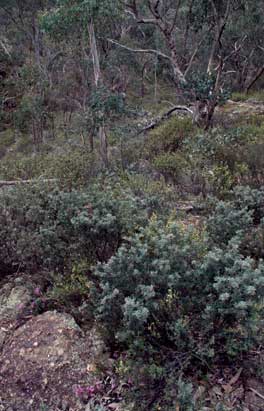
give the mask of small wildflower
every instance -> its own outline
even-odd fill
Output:
[[[75,392],[76,396],[81,397],[84,392],[85,391],[83,387],[79,386],[78,385],[75,389]]]
[[[97,392],[98,392],[102,391],[103,387],[103,385],[99,380],[97,383],[96,381],[95,388]]]
[[[88,387],[87,388],[87,392],[89,396],[93,396],[95,394],[95,390],[96,391],[94,386],[90,386]]]
[[[41,295],[41,291],[40,287],[36,287],[34,290],[35,297],[36,296],[40,296]]]

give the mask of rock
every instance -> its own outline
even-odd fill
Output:
[[[2,327],[0,329],[0,350],[1,350],[4,344],[6,338],[7,330]]]
[[[54,311],[50,311],[31,319],[15,331],[3,348],[0,358],[0,398],[7,404],[20,411],[39,410],[44,403],[47,408],[55,409],[58,403],[63,404],[64,409],[82,410],[82,406],[73,391],[74,387],[90,385],[94,380],[94,372],[87,369],[87,365],[95,362],[96,358],[100,357],[103,349],[103,345],[94,330],[85,335],[70,315]]]
[[[17,285],[13,287],[13,284],[8,283],[2,287],[0,291],[0,318],[14,319],[17,315],[21,309],[23,307],[29,303],[31,299],[31,294],[28,288],[22,285]]]
[[[29,306],[32,299],[32,287],[31,283],[24,278],[15,278],[8,279],[8,282],[4,284],[0,288],[0,350],[2,350],[3,346],[17,326],[18,319],[22,314],[25,309]]]

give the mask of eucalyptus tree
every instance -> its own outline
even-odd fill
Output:
[[[13,33],[19,33],[19,40],[24,47],[26,46],[33,51],[35,58],[35,62],[39,67],[41,64],[41,57],[43,46],[43,34],[41,31],[38,18],[39,13],[43,12],[48,7],[55,4],[55,0],[0,0],[0,15],[2,19],[2,30],[7,30],[12,24],[13,28]],[[17,38],[16,34],[11,41]]]
[[[116,32],[118,29],[117,23],[121,10],[119,2],[116,0],[110,2],[106,0],[58,0],[55,7],[43,15],[43,26],[45,30],[58,38],[68,38],[72,36],[76,36],[82,39],[82,41],[87,41],[87,45],[83,45],[83,50],[84,56],[88,62],[92,60],[94,90],[104,88],[104,79],[102,74],[99,47],[98,44],[98,37],[100,38],[100,42],[104,42],[104,35],[112,35],[116,36]],[[105,111],[102,109],[98,130],[100,145],[100,150],[102,158],[106,166],[108,165],[107,142],[105,123]],[[87,98],[84,98],[84,109],[86,109]],[[89,79],[86,78],[87,84],[87,91],[89,86]],[[95,95],[99,94],[96,91]],[[93,142],[90,146],[93,147]]]
[[[237,90],[248,92],[264,74],[264,0],[241,0],[237,7],[239,12],[232,19],[227,29],[228,33],[229,42],[226,47],[230,47],[230,42],[237,42],[242,37],[241,47],[240,52],[233,55],[229,62],[229,70]]]
[[[153,54],[168,61],[171,67],[177,95],[184,89],[183,95],[187,95],[186,90],[194,103],[192,113],[194,120],[199,124],[206,128],[210,126],[216,106],[225,99],[224,86],[224,72],[228,60],[239,52],[241,48],[240,40],[233,42],[231,48],[226,49],[224,46],[226,29],[232,17],[238,12],[236,0],[145,0],[141,1],[135,0],[127,0],[123,3],[126,14],[130,16],[131,23],[137,27],[150,26],[157,32],[161,40],[161,48],[151,48],[133,47],[117,39],[108,39],[111,43],[136,53]]]
[[[6,78],[3,103],[5,110],[12,119],[12,126],[24,131],[31,132],[33,137],[33,141],[39,144],[43,139],[43,132],[44,124],[47,119],[47,111],[44,104],[47,85],[47,66],[50,60],[44,38],[44,34],[40,27],[39,14],[43,13],[46,8],[55,4],[55,0],[0,0],[0,52],[4,52],[9,64],[11,68],[6,73]]]

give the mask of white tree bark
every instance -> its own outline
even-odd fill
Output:
[[[91,20],[89,23],[88,27],[90,46],[91,53],[93,61],[94,79],[96,89],[98,86],[99,88],[100,82],[102,82],[102,77],[101,73],[99,55],[97,45],[93,21]],[[105,166],[108,167],[108,152],[107,137],[104,125],[100,125],[99,130],[100,154],[102,159]]]

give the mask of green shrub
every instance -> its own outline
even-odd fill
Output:
[[[172,152],[178,150],[182,145],[185,138],[193,136],[197,132],[197,128],[193,125],[191,119],[186,117],[182,118],[175,116],[158,127],[149,133],[146,143],[145,150],[146,148],[146,155],[150,157],[167,152]]]
[[[243,102],[247,100],[248,98],[248,97],[245,93],[239,92],[233,92],[231,96],[231,100],[238,102]]]
[[[254,261],[250,259],[245,260],[240,254],[236,245],[229,245],[229,250],[214,249],[210,252],[206,252],[206,243],[200,241],[190,233],[184,233],[174,224],[165,227],[161,222],[151,222],[149,226],[142,230],[118,250],[117,254],[106,264],[97,266],[97,275],[101,278],[102,292],[100,303],[99,317],[107,324],[112,324],[111,331],[113,337],[128,344],[136,345],[141,338],[148,344],[153,344],[157,347],[169,346],[177,351],[195,350],[197,354],[201,351],[204,355],[206,346],[208,356],[210,356],[210,337],[213,326],[215,342],[212,348],[217,346],[216,340],[221,341],[221,350],[226,351],[230,347],[228,339],[241,340],[247,328],[250,317],[249,306],[254,311],[254,305],[263,295],[263,288],[256,289],[256,285],[261,286],[264,280],[262,263],[257,269]],[[225,299],[224,292],[230,293]],[[250,293],[248,287],[254,287]],[[245,323],[241,323],[243,316]]]
[[[86,202],[86,198],[82,195],[61,193],[52,187],[40,186],[31,187],[18,187],[1,193],[1,208],[0,212],[1,224],[1,255],[0,260],[5,262],[15,270],[19,267],[33,272],[37,270],[41,267],[51,269],[62,269],[67,262],[75,246],[72,242],[74,235],[74,231],[70,220]]]
[[[54,273],[56,274],[50,274],[50,282],[52,286],[47,294],[47,296],[50,300],[65,306],[69,309],[71,307],[78,307],[85,303],[87,309],[88,308],[89,302],[89,295],[91,286],[89,278],[89,266],[86,260],[73,265],[71,272],[62,274]],[[85,317],[92,319],[92,306],[90,312],[85,311]],[[84,318],[81,318],[82,321]]]
[[[215,207],[211,210],[212,214],[208,220],[208,231],[213,244],[223,247],[225,245],[234,237],[238,236],[242,238],[253,228],[259,225],[264,217],[264,188],[259,190],[248,187],[236,187],[234,191],[232,192],[230,201],[215,201]]]
[[[2,160],[0,164],[0,178],[4,180],[28,180],[37,178],[42,177],[44,173],[46,168],[48,168],[48,162],[44,161],[42,156],[24,157],[20,155],[16,155],[14,159],[11,155],[11,157],[7,157]]]
[[[97,296],[97,318],[103,326],[104,333],[110,344],[122,344],[129,354],[127,368],[139,385],[143,397],[159,387],[159,400],[165,401],[166,409],[172,409],[165,400],[166,392],[169,388],[167,376],[173,372],[174,382],[177,377],[177,370],[194,372],[194,367],[208,365],[225,358],[237,357],[246,352],[257,343],[261,325],[260,320],[263,308],[264,284],[264,264],[260,261],[257,265],[255,260],[250,257],[246,258],[240,253],[237,241],[233,239],[228,248],[213,248],[209,251],[206,237],[199,239],[200,233],[192,230],[184,231],[173,222],[166,224],[154,220],[127,241],[107,263],[98,265],[95,273],[100,281],[101,291]],[[138,409],[144,409],[139,399]]]
[[[146,200],[147,198],[148,207],[150,207],[153,212],[159,212],[165,216],[167,211],[170,213],[170,207],[174,207],[175,202],[179,200],[179,195],[177,191],[172,187],[170,185],[166,184],[165,179],[153,180],[145,171],[145,174],[131,173],[122,173],[119,180],[122,187],[125,188],[130,189],[135,196]]]
[[[181,153],[164,153],[155,157],[152,161],[153,167],[164,176],[165,180],[171,180],[175,183],[179,181],[180,177],[187,173],[186,172],[188,167],[188,163],[184,157]]]
[[[258,187],[262,185],[264,180],[263,169],[263,125],[246,125],[228,130],[214,129],[207,133],[192,138],[186,139],[182,148],[182,152],[189,162],[192,171],[199,170],[206,180],[211,192],[219,197],[224,198],[230,189],[234,187],[238,184],[249,184],[253,186]]]
[[[79,191],[66,192],[48,185],[24,186],[0,192],[0,257],[1,265],[8,266],[10,270],[23,269],[34,272],[40,268],[63,272],[72,266],[76,260],[83,259],[89,262],[104,261],[114,254],[121,243],[123,237],[132,233],[135,227],[142,225],[146,222],[148,210],[144,201],[135,197],[128,191],[98,183],[83,192]]]
[[[100,168],[99,161],[96,156],[86,151],[76,149],[69,152],[55,155],[51,153],[46,155],[40,154],[29,157],[17,156],[3,159],[0,164],[0,175],[2,179],[13,180],[26,180],[42,178],[53,179],[57,179],[59,187],[67,189],[82,187],[88,184],[92,177],[94,177],[98,172]]]
[[[162,335],[158,330],[160,320],[166,314],[170,316],[176,314],[170,311],[171,306],[174,302],[173,288],[180,278],[181,273],[187,273],[191,263],[197,255],[200,244],[187,244],[187,238],[181,235],[176,226],[166,228],[163,223],[154,221],[145,228],[141,228],[139,233],[129,239],[129,243],[119,249],[116,256],[112,257],[108,264],[97,267],[97,275],[101,278],[103,290],[101,298],[101,316],[106,322],[110,320],[113,324],[112,330],[119,339],[132,341],[138,332],[146,340],[153,333],[157,333],[156,338],[165,341],[171,331],[162,329]],[[146,324],[153,322],[153,329],[146,330]],[[181,248],[184,244],[185,248],[184,255]]]
[[[213,244],[221,245],[221,246],[225,245],[234,237],[240,235],[241,239],[245,233],[253,224],[252,212],[251,212],[246,208],[237,208],[236,205],[231,202],[226,202],[222,201],[217,203],[212,216],[208,220],[207,225],[210,238],[213,242]]]
[[[14,134],[12,130],[5,130],[0,133],[0,157],[3,157],[5,154],[8,148],[13,145],[15,141],[15,137]]]
[[[264,228],[263,224],[264,220],[264,188],[259,190],[246,187],[237,187],[231,194],[231,199],[228,201],[216,202],[215,207],[211,211],[212,214],[207,221],[207,229],[209,234],[209,238],[213,245],[216,245],[222,248],[229,247],[229,243],[234,237],[238,241],[240,250],[243,255],[253,257],[259,259],[263,257],[263,244]]]
[[[54,178],[58,180],[58,184],[63,188],[71,189],[72,188],[83,187],[87,185],[91,179],[93,177],[97,174],[100,168],[99,160],[95,155],[88,152],[74,149],[72,152],[58,155],[50,155],[43,160],[48,166],[45,171],[44,175],[49,178]]]
[[[257,143],[248,145],[245,151],[244,156],[244,160],[246,165],[248,169],[247,178],[252,185],[258,187],[264,184],[264,143]]]
[[[264,95],[263,91],[252,91],[247,94],[242,92],[236,92],[232,93],[231,99],[234,101],[237,101],[244,102],[250,99],[255,100],[260,102],[260,103],[264,101]]]

